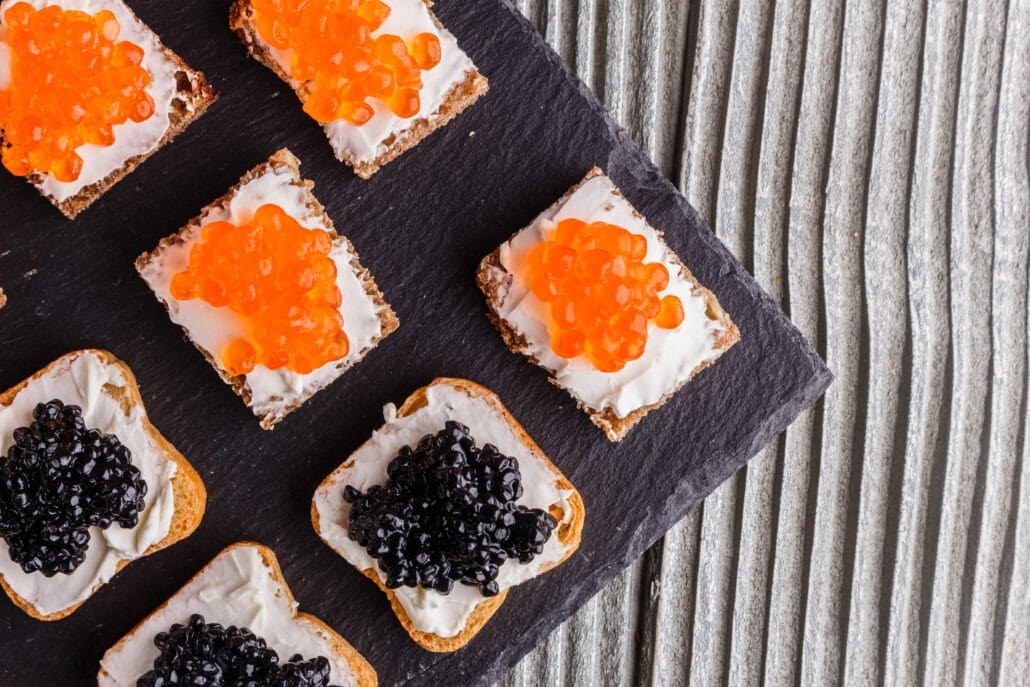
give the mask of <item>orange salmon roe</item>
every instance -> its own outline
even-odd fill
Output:
[[[530,289],[542,301],[549,304],[549,331],[552,350],[561,358],[573,358],[585,354],[597,370],[614,373],[644,354],[650,320],[663,329],[674,329],[684,321],[684,311],[679,298],[674,296],[659,297],[659,293],[668,287],[670,279],[669,271],[661,263],[643,263],[647,250],[646,238],[615,225],[599,222],[588,224],[575,218],[560,221],[547,240],[534,247],[528,255],[525,275]]]
[[[75,150],[84,143],[110,147],[115,141],[113,127],[128,121],[141,122],[154,115],[155,103],[146,90],[153,78],[143,65],[144,50],[130,41],[117,41],[120,31],[119,21],[111,11],[103,10],[93,15],[52,5],[39,10],[24,2],[18,2],[5,11],[3,20],[7,30],[5,41],[10,50],[10,79],[6,90],[0,90],[0,123],[5,139],[2,160],[5,167],[16,175],[27,176],[35,172],[49,173],[60,182],[72,182],[79,178],[84,161]]]
[[[421,73],[437,66],[442,58],[439,38],[431,33],[417,34],[407,42],[397,35],[387,34],[371,37],[391,13],[390,7],[381,0],[252,0],[258,31],[265,41],[277,49],[292,51],[288,72],[292,78],[305,83],[305,111],[321,124],[343,119],[360,127],[376,114],[368,100],[380,100],[396,115],[403,118],[413,118],[420,110]]]
[[[241,225],[220,221],[206,225],[201,232],[201,240],[191,248],[188,269],[173,275],[169,291],[176,300],[202,299],[213,306],[228,308],[245,319],[250,336],[231,341],[221,353],[223,365],[231,375],[247,374],[260,364],[272,369],[286,368],[301,374],[307,374],[327,363],[345,357],[349,352],[349,341],[343,330],[343,318],[339,312],[342,296],[336,284],[337,265],[329,256],[334,242],[325,230],[304,228],[278,205],[266,204],[259,208],[249,223]]]

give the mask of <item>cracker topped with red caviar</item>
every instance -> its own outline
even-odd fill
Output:
[[[641,216],[608,177],[595,167],[581,183],[482,262],[477,281],[487,297],[491,318],[509,345],[551,372],[553,382],[568,391],[612,441],[620,441],[645,414],[661,406],[698,372],[714,362],[740,338],[738,330],[715,297],[695,279],[652,226]]]
[[[0,163],[13,174],[27,178],[70,219],[202,113],[217,98],[201,73],[191,70],[144,25],[121,0],[7,0],[0,4]]]
[[[258,206],[250,218],[235,224],[230,221],[216,221],[203,226],[199,239],[192,245],[187,266],[171,276],[169,294],[178,301],[199,299],[214,307],[228,309],[241,319],[242,331],[221,350],[221,362],[232,376],[250,374],[258,364],[273,370],[285,368],[300,374],[309,374],[326,364],[346,357],[349,352],[349,340],[344,330],[341,291],[337,283],[339,269],[332,257],[333,239],[325,229],[304,227],[279,204],[269,203]]]
[[[246,174],[226,196],[212,204],[180,232],[162,241],[155,251],[140,256],[135,265],[176,324],[181,325],[194,344],[269,429],[354,365],[398,326],[397,319],[349,240],[337,234],[332,222],[312,193],[313,183],[300,178],[299,161],[285,149]]]
[[[338,158],[350,164],[364,179],[462,112],[488,90],[487,82],[453,37],[438,21],[424,0],[237,0],[232,9],[231,24],[254,56],[291,85],[303,103],[304,112],[323,125]]]

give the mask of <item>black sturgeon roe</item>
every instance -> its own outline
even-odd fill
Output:
[[[138,468],[131,464],[131,453],[116,436],[86,428],[80,407],[53,400],[37,405],[33,413],[34,422],[30,426],[16,429],[6,458],[0,458],[0,535],[8,542],[10,558],[27,573],[39,571],[48,578],[58,573],[71,574],[83,562],[90,541],[89,526],[106,529],[116,523],[125,529],[135,527],[144,505],[147,486]]]
[[[152,669],[137,680],[137,687],[333,687],[329,684],[331,667],[327,659],[321,656],[305,661],[299,654],[292,657],[288,663],[280,665],[277,653],[266,645],[265,640],[247,629],[205,622],[204,616],[193,614],[185,625],[175,624],[166,632],[156,634],[154,644],[161,651]]]
[[[478,448],[467,427],[450,420],[440,432],[423,436],[414,450],[405,446],[388,466],[388,484],[372,487],[364,495],[351,486],[345,487],[344,500],[351,504],[348,535],[376,559],[390,589],[419,586],[449,594],[455,581],[478,587],[484,596],[493,596],[500,592],[496,579],[501,565],[510,558],[526,564],[542,551],[558,522],[547,512],[516,505],[524,492],[517,459],[502,454],[491,443]]]

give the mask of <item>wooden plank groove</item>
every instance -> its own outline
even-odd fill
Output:
[[[571,653],[566,675],[567,679],[566,683],[571,685],[589,682],[589,678],[599,674],[601,662],[600,656],[601,648],[598,633],[590,630],[598,627],[598,616],[601,611],[601,602],[599,595],[576,615],[575,622],[571,622],[567,625],[581,628],[580,632],[572,632],[568,642]]]
[[[1030,0],[1015,0],[1010,3],[999,107],[998,139],[995,146],[996,216],[1000,228],[1007,235],[1022,228],[1022,274],[1018,273],[1018,259],[1009,279],[1013,307],[1004,313],[1016,324],[1022,318],[1024,327],[1010,326],[1002,335],[1016,338],[1001,341],[997,349],[1012,358],[1013,368],[1002,361],[997,367],[1008,374],[1004,388],[1014,391],[1022,377],[1022,398],[1018,406],[1024,417],[1020,423],[1014,397],[1008,409],[1017,436],[1009,438],[1015,455],[1011,485],[1014,502],[1010,507],[1010,524],[1005,536],[1006,551],[1001,563],[1001,578],[993,639],[989,645],[994,651],[988,676],[999,684],[1014,684],[1030,675],[1030,632],[1026,631],[1030,610],[1030,514],[1030,339],[1030,267],[1027,263],[1026,228],[1030,221],[1030,175],[1025,156],[1030,144],[1027,122],[1030,118],[1030,48],[1026,39],[1030,30]],[[1022,335],[1022,348],[1015,335],[1020,328]],[[1017,296],[1022,282],[1022,308]],[[975,662],[976,667],[982,666],[987,656]],[[997,317],[994,325],[1001,328],[1003,320]],[[988,593],[984,595],[988,603],[992,600]]]
[[[603,99],[617,121],[626,124],[627,107],[630,97],[625,87],[628,58],[627,53],[630,45],[627,41],[627,9],[634,0],[608,0],[603,60],[599,66],[603,79],[600,92]]]
[[[813,281],[805,277],[816,269],[814,252],[802,242],[803,233],[791,231],[789,200],[801,101],[801,78],[809,11],[805,0],[780,0],[775,7],[765,111],[759,159],[755,208],[756,236],[763,231],[779,235],[779,251],[769,241],[768,250],[770,276],[777,263],[783,277],[780,283],[773,277],[770,294],[777,297],[798,326],[814,341],[816,336],[817,299]],[[793,684],[796,680],[801,637],[805,539],[809,464],[813,440],[813,415],[809,411],[787,431],[782,443],[782,463],[774,489],[770,513],[773,544],[767,606],[764,610],[765,632],[764,660],[752,659],[753,663],[764,664],[761,677],[769,684]],[[756,273],[764,262],[756,251]]]
[[[944,483],[940,499],[942,510],[933,573],[933,604],[930,610],[924,679],[931,684],[952,684],[958,681],[961,638],[960,608],[968,583],[965,567],[973,492],[985,428],[991,357],[983,353],[991,349],[989,301],[993,253],[992,189],[990,167],[992,160],[991,147],[982,145],[985,136],[991,136],[996,105],[1002,34],[996,32],[996,23],[1004,22],[1005,13],[1002,2],[967,5],[958,98],[950,232],[952,344],[954,377]]]
[[[692,67],[690,98],[687,103],[683,148],[680,154],[680,178],[675,180],[702,217],[710,221],[715,217],[715,194],[718,184],[719,157],[728,89],[727,75],[731,66],[738,1],[725,2],[708,0],[697,3],[697,30],[695,56]]]
[[[727,131],[737,133],[723,143],[724,148],[742,151],[737,155],[724,155],[721,174],[724,190],[720,195],[730,201],[718,203],[720,224],[738,223],[744,231],[744,257],[759,284],[772,296],[782,303],[783,249],[783,227],[781,223],[768,223],[769,216],[758,211],[759,182],[762,159],[759,153],[763,139],[773,37],[774,3],[749,3],[741,6],[731,90],[739,96],[729,105]],[[746,467],[740,497],[740,527],[736,546],[737,566],[735,571],[727,682],[732,685],[754,685],[761,680],[769,585],[771,571],[774,483],[784,448],[782,439],[769,446]],[[742,182],[746,182],[746,191],[741,190]]]
[[[776,684],[1021,684],[1030,672],[1030,387],[1030,184],[1026,159],[1030,114],[1030,0],[884,0],[880,3],[732,0],[514,0],[692,203],[825,356],[838,377],[828,396],[578,613],[499,683],[507,687],[601,685]]]
[[[697,569],[700,541],[701,508],[698,508],[667,533],[662,543],[661,560],[660,595],[656,601],[655,621],[663,636],[654,650],[654,665],[650,684],[656,687],[660,685],[687,685],[690,681],[690,672],[693,661],[691,637],[695,634],[694,629]]]
[[[1028,137],[1026,123],[1030,117],[1030,48],[1017,46],[1021,38],[1019,28],[1030,12],[1030,3],[1014,2],[1009,5],[1008,27],[1005,34],[1000,81],[996,144],[994,148],[994,207],[995,231],[992,294],[992,345],[993,351],[989,433],[986,474],[983,486],[983,511],[973,576],[969,632],[963,654],[965,658],[964,681],[968,684],[985,684],[998,678],[998,667],[1002,658],[997,629],[1002,626],[1006,609],[1004,551],[997,543],[1005,541],[1018,505],[1018,467],[1026,426],[1021,420],[1027,408],[1027,357],[1030,346],[1026,328],[1016,325],[1028,310],[1028,243],[1030,239],[1030,195],[1025,156],[1021,161],[1018,150],[1027,151]],[[1022,113],[1022,126],[1010,115]]]
[[[835,3],[815,3],[810,5],[801,90],[800,117],[790,191],[791,309],[792,319],[808,319],[815,344],[826,357],[827,343],[823,287],[821,279],[822,241],[822,218],[826,201],[824,190],[829,162],[825,153],[831,139],[843,18],[841,8]],[[813,557],[820,533],[816,526],[819,489],[824,482],[820,475],[825,406],[820,404],[815,413],[809,476],[805,501],[804,555],[799,593],[801,638],[795,657],[794,679],[804,681],[813,678],[813,649],[819,650],[823,628],[819,627],[823,611],[810,592],[813,569]]]
[[[546,4],[544,18],[544,35],[546,40],[567,63],[574,64],[575,60],[576,11],[575,2],[571,0],[553,0]]]
[[[901,488],[897,495],[901,502],[890,605],[893,610],[889,622],[884,679],[904,685],[918,682],[925,625],[921,620],[930,603],[929,584],[922,583],[929,538],[925,535],[930,519],[932,468],[941,461],[946,439],[942,427],[948,412],[945,401],[950,365],[950,341],[947,286],[948,274],[947,242],[943,240],[948,226],[949,171],[951,164],[956,102],[955,81],[959,57],[958,36],[961,31],[961,7],[956,3],[932,1],[927,4],[915,152],[911,192],[908,246],[909,321],[913,360],[922,361],[910,371],[909,382],[909,428],[904,455],[905,463]]]
[[[830,144],[824,152],[830,163],[826,183],[826,201],[822,216],[824,309],[827,327],[826,359],[836,378],[826,398],[810,574],[808,583],[802,682],[809,684],[832,684],[838,680],[843,667],[843,639],[846,633],[848,588],[851,570],[844,565],[844,554],[852,545],[851,495],[855,490],[855,448],[861,445],[864,421],[862,399],[867,390],[861,384],[867,361],[868,324],[863,311],[864,288],[861,255],[864,231],[864,195],[869,179],[868,162],[875,110],[882,27],[881,7],[851,3],[845,6],[839,64],[834,78],[839,85],[834,106]]]
[[[705,0],[698,5],[698,44],[692,80],[694,89],[688,109],[686,136],[684,142],[681,186],[700,214],[712,224],[717,233],[738,256],[744,251],[733,230],[716,223],[720,186],[720,139],[708,132],[725,132],[727,123],[729,84],[740,3]],[[707,685],[722,684],[726,678],[729,637],[732,625],[733,570],[735,555],[735,531],[740,475],[731,478],[706,500],[701,510],[698,557],[696,572],[693,627],[705,627],[705,632],[693,632],[690,656],[690,684]]]
[[[907,222],[913,127],[918,91],[921,43],[911,37],[919,34],[923,22],[922,5],[891,2],[886,12],[869,187],[865,210],[866,235],[863,248],[865,320],[869,323],[870,361],[865,382],[868,388],[859,500],[851,505],[861,510],[854,551],[854,571],[850,591],[844,678],[847,684],[873,685],[882,681],[880,613],[882,599],[889,598],[884,585],[884,553],[892,471],[907,339],[907,277],[905,261],[905,231],[899,231]]]

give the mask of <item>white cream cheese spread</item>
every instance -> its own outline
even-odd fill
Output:
[[[200,299],[179,301],[172,298],[169,289],[172,276],[188,267],[191,247],[199,240],[202,227],[216,220],[242,224],[250,220],[257,209],[267,203],[276,204],[306,228],[322,228],[319,217],[306,203],[307,191],[297,183],[291,170],[270,168],[266,172],[241,186],[226,207],[211,208],[203,217],[200,223],[180,236],[181,242],[162,247],[141,274],[161,301],[167,305],[172,321],[189,331],[191,339],[221,367],[221,355],[225,346],[236,338],[247,335],[246,325],[240,317],[228,309],[215,307]],[[259,365],[245,377],[251,396],[251,407],[256,414],[261,415],[298,404],[339,377],[341,371],[359,360],[382,334],[380,307],[366,291],[364,283],[352,266],[353,254],[344,240],[338,238],[329,256],[337,263],[337,284],[342,296],[340,311],[344,320],[344,330],[350,342],[350,353],[343,360],[331,362],[305,375],[285,368],[275,370]]]

